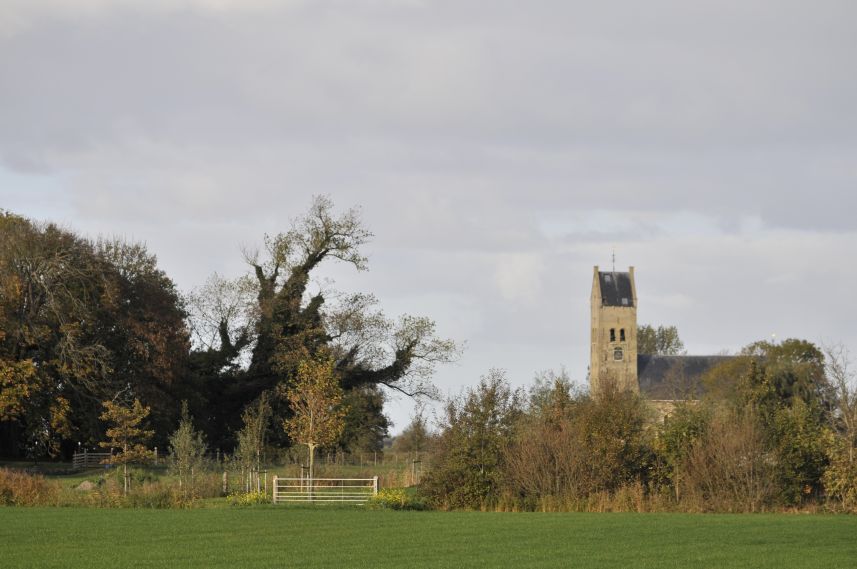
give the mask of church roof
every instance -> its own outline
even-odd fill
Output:
[[[678,356],[638,355],[637,362],[638,379],[641,394],[651,399],[660,400],[687,399],[694,399],[699,398],[703,391],[702,380],[705,374],[716,366],[733,358],[733,356]]]
[[[633,292],[630,273],[626,272],[599,272],[599,283],[603,306],[619,306],[630,307],[634,306]]]

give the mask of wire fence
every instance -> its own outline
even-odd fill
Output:
[[[378,476],[383,487],[407,487],[419,484],[430,463],[430,455],[418,452],[394,452],[388,451],[356,452],[330,451],[318,453],[315,459],[315,476],[336,478],[349,476],[362,477]],[[224,491],[262,491],[267,481],[267,469],[274,468],[285,476],[308,477],[308,459],[305,448],[296,447],[285,451],[269,450],[258,468],[241,464],[230,455],[216,450],[206,454],[203,470],[210,473],[223,473],[224,479],[223,485]],[[97,452],[84,449],[73,454],[73,468],[77,470],[105,468],[107,460],[112,456],[113,452]],[[157,468],[166,468],[172,463],[168,454],[154,447],[152,459],[146,463]]]

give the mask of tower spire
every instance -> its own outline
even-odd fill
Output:
[[[612,272],[614,272],[615,274],[616,268],[616,258],[615,247],[613,247],[612,254]]]

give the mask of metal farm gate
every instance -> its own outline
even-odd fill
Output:
[[[365,503],[378,492],[378,477],[368,478],[281,478],[274,475],[272,483],[273,490],[272,495],[273,503],[309,502]]]

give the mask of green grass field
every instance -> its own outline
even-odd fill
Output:
[[[325,567],[348,568],[478,567],[707,568],[857,568],[857,517],[808,515],[747,515],[468,513],[368,511],[348,509],[260,507],[184,510],[0,508],[0,565],[3,569],[36,567],[104,569],[120,567],[163,568]]]

